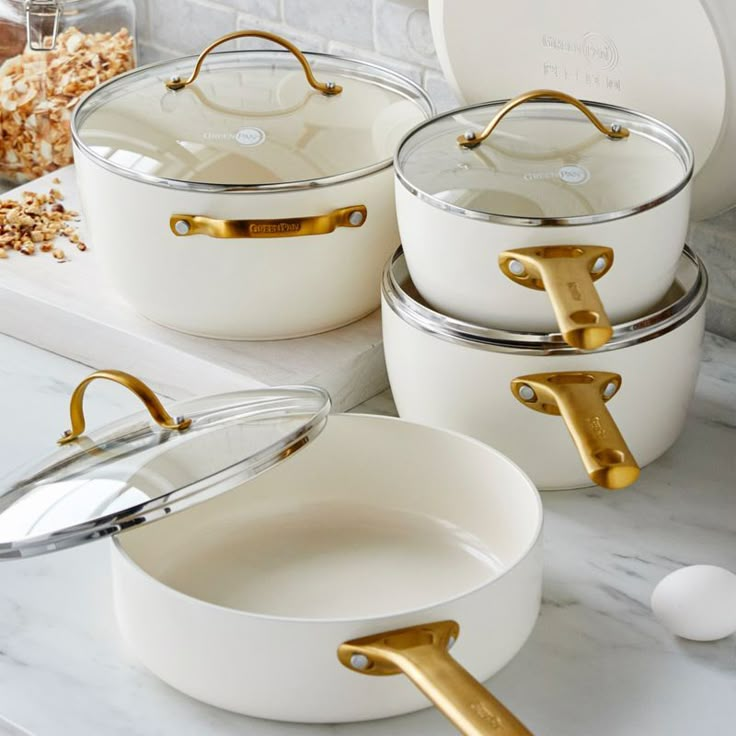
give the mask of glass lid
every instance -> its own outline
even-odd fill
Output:
[[[584,224],[620,218],[659,204],[679,192],[690,180],[694,162],[688,144],[673,130],[651,118],[622,108],[579,101],[554,90],[537,90],[506,102],[495,102],[455,110],[417,126],[400,144],[395,163],[398,177],[407,189],[434,206],[478,219],[517,225],[561,225]]]
[[[129,72],[97,88],[76,109],[73,120],[74,143],[96,162],[126,176],[168,186],[190,189],[279,189],[330,183],[390,166],[393,153],[404,134],[431,113],[431,103],[421,88],[402,76],[373,65],[323,54],[302,54],[286,40],[268,33],[246,31],[227,35],[211,45],[210,49],[227,40],[254,35],[286,46],[288,51],[228,51],[167,61]]]
[[[101,371],[84,380],[73,394],[71,405],[72,429],[61,438],[62,447],[33,468],[27,468],[0,482],[0,559],[31,556],[86,543],[162,517],[235,488],[288,457],[317,436],[326,423],[330,405],[328,393],[316,387],[291,387],[243,391],[178,402],[164,409],[154,394],[138,379],[118,371]],[[89,435],[85,434],[81,399],[88,384],[96,378],[110,379],[134,391],[149,409],[150,417],[143,412],[104,427]]]

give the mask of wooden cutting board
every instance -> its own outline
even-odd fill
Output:
[[[0,264],[0,332],[97,368],[116,368],[138,374],[164,395],[176,398],[250,388],[288,384],[315,384],[330,391],[336,411],[346,411],[388,387],[383,356],[379,310],[353,325],[319,335],[289,340],[257,342],[222,341],[185,335],[155,324],[134,312],[109,286],[97,262],[95,243],[85,237],[83,217],[78,227],[89,250],[81,252],[61,238],[58,242],[70,259],[60,264],[47,252],[28,257],[12,251]],[[62,190],[66,207],[80,210],[73,165],[6,193],[2,197],[17,199],[24,189],[47,193],[52,186]],[[62,184],[52,183],[57,176]]]

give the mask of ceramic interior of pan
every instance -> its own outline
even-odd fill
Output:
[[[424,332],[440,339],[493,351],[520,354],[567,355],[586,352],[567,344],[560,333],[543,333],[512,331],[500,328],[483,326],[452,318],[429,307],[411,280],[403,251],[400,247],[384,269],[382,294],[389,307],[404,321]],[[689,319],[703,307],[708,290],[708,278],[705,265],[689,247],[685,246],[679,262],[674,283],[658,305],[649,313],[634,320],[613,325],[613,337],[596,352],[620,349],[653,339],[672,330]]]
[[[231,493],[147,527],[129,531],[116,538],[117,547],[136,565],[160,583],[204,603],[259,616],[326,621],[377,618],[416,611],[461,597],[500,578],[532,550],[541,531],[542,509],[538,491],[522,471],[499,452],[461,435],[385,417],[333,415],[319,438],[290,459]]]

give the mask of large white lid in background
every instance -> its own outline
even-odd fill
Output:
[[[565,0],[564,4],[530,0],[516,0],[512,3],[488,0],[429,0],[432,29],[439,59],[447,79],[467,104],[515,96],[524,90],[539,87],[559,89],[580,98],[615,104],[654,116],[679,132],[694,149],[696,173],[692,212],[695,219],[710,217],[736,204],[736,2],[732,0],[682,0],[666,3],[628,0],[606,3],[596,0]]]

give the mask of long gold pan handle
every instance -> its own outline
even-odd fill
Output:
[[[358,228],[365,223],[367,216],[367,208],[362,204],[334,210],[324,215],[292,218],[268,219],[223,220],[200,215],[175,214],[170,217],[170,228],[174,235],[181,237],[196,235],[205,235],[216,238],[279,238],[327,234],[339,227]]]
[[[136,377],[121,371],[109,369],[94,372],[80,383],[72,394],[70,405],[71,429],[66,431],[58,441],[58,444],[66,444],[80,437],[84,432],[86,424],[83,411],[83,400],[86,389],[91,382],[98,379],[110,380],[123,386],[136,394],[144,404],[152,418],[155,422],[165,429],[182,431],[187,429],[191,426],[192,420],[184,417],[172,418],[150,388]]]
[[[442,621],[387,632],[346,642],[338,648],[338,658],[342,664],[355,672],[367,675],[382,676],[402,673],[408,677],[465,736],[532,736],[530,731],[459,664],[450,656],[449,651],[459,635],[459,625],[453,621]]]
[[[543,373],[523,376],[513,379],[511,389],[515,397],[529,408],[550,415],[561,415],[573,439],[591,481],[602,487],[612,490],[624,488],[635,482],[640,473],[639,467],[616,424],[605,405],[618,391],[622,382],[621,376],[614,373],[593,371],[589,372],[573,372]]]
[[[189,78],[185,80],[175,76],[165,82],[168,89],[176,91],[182,89],[191,84],[197,79],[204,61],[208,54],[220,45],[232,40],[249,37],[256,37],[271,41],[285,48],[293,54],[303,68],[308,84],[317,91],[329,96],[336,95],[342,92],[342,87],[330,81],[326,82],[321,82],[316,79],[309,63],[305,56],[294,44],[280,36],[265,31],[253,30],[243,30],[227,34],[214,41],[202,51]]]
[[[574,246],[558,245],[515,249],[503,252],[499,257],[499,265],[503,273],[515,283],[529,288],[546,291],[551,302],[560,330],[566,342],[572,346],[586,350],[593,350],[605,344],[614,332],[597,291],[594,282],[609,271],[613,263],[613,250],[607,247],[595,246]]]
[[[600,132],[612,139],[622,139],[629,136],[629,130],[619,124],[614,124],[609,127],[603,124],[597,116],[582,102],[576,98],[559,91],[547,89],[538,89],[520,95],[504,104],[483,131],[479,133],[475,131],[469,130],[457,137],[457,142],[461,147],[474,148],[487,139],[506,115],[520,105],[534,99],[547,99],[568,103],[582,112]]]

